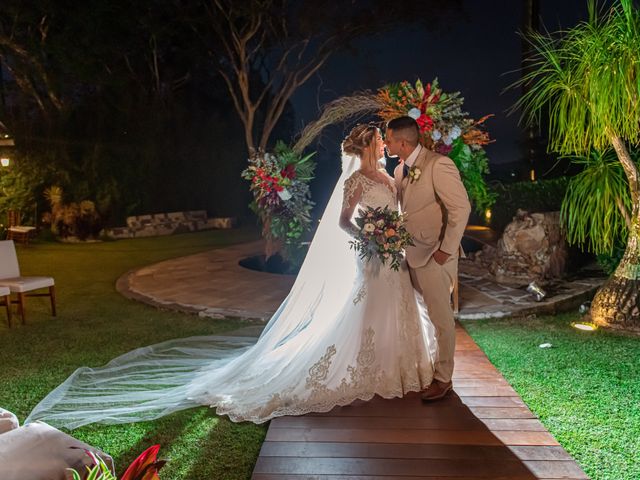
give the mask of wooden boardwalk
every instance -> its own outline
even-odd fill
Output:
[[[453,393],[437,403],[425,404],[416,393],[400,399],[385,400],[377,397],[368,402],[357,402],[349,406],[336,408],[329,413],[280,418],[272,420],[252,476],[256,480],[296,480],[301,479],[336,480],[388,479],[477,480],[589,479],[581,469],[537,419],[465,331],[458,327]]]

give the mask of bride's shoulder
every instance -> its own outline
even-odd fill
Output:
[[[362,175],[359,170],[355,170],[345,181],[345,184],[354,184],[358,183],[361,179]]]
[[[356,169],[344,182],[344,190],[345,194],[350,196],[354,194],[358,189],[364,189],[365,183],[363,179],[363,175]]]

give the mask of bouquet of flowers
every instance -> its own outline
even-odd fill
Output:
[[[351,247],[357,251],[362,259],[370,260],[375,254],[385,266],[389,262],[390,267],[397,271],[403,258],[403,251],[406,246],[414,244],[410,234],[406,231],[401,214],[386,207],[382,208],[374,208],[359,209],[359,216],[354,220],[360,229],[355,239],[349,242]]]
[[[250,206],[259,218],[263,226],[262,233],[267,242],[266,256],[269,257],[283,248],[284,257],[291,257],[298,246],[301,238],[311,225],[310,213],[314,204],[310,197],[309,183],[313,176],[315,164],[311,159],[313,153],[302,157],[282,142],[278,142],[273,153],[258,152],[249,159],[249,167],[242,172],[242,177],[250,181],[250,190],[255,198]]]
[[[441,90],[437,78],[425,85],[418,79],[414,85],[406,81],[397,84],[387,85],[379,90],[376,97],[381,107],[377,114],[386,122],[394,118],[407,115],[415,119],[419,126],[421,135],[421,142],[429,149],[450,157],[456,164],[462,175],[462,179],[477,211],[481,214],[494,203],[496,196],[487,186],[484,177],[489,171],[484,146],[491,143],[488,133],[482,129],[483,123],[493,115],[487,115],[476,121],[469,117],[468,113],[462,110],[464,99],[459,92],[448,93]]]

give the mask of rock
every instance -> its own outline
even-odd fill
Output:
[[[476,260],[486,265],[499,283],[515,285],[523,285],[535,281],[542,283],[563,277],[566,271],[568,249],[560,228],[560,217],[559,212],[536,213],[531,214],[519,209],[513,220],[506,228],[494,251],[488,248],[484,249],[482,255],[476,255]]]

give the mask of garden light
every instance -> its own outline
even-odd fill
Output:
[[[575,322],[571,324],[575,329],[583,331],[595,331],[597,328],[595,324],[586,322]]]
[[[539,302],[543,300],[546,296],[546,292],[539,286],[534,282],[532,282],[527,286],[526,291],[534,296],[535,300]]]
[[[3,167],[8,167],[10,163],[10,159],[5,157],[1,158],[0,159],[0,163],[2,166]]]

